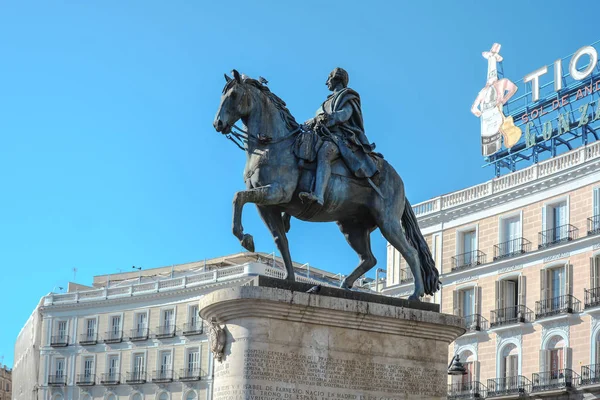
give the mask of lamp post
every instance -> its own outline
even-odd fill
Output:
[[[448,367],[448,375],[465,375],[468,373],[467,372],[464,366],[460,361],[459,355],[455,354],[450,363]]]
[[[138,282],[141,283],[141,271],[142,267],[140,267],[132,266],[132,269],[137,269],[139,271],[139,275]]]

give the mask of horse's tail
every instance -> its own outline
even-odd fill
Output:
[[[405,233],[407,239],[412,246],[418,251],[424,288],[424,292],[429,295],[433,295],[440,288],[439,273],[435,266],[435,262],[428,246],[418,226],[418,222],[408,199],[405,199],[405,208],[401,220]]]

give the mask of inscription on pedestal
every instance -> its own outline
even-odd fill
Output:
[[[391,393],[405,393],[417,396],[443,396],[446,388],[431,382],[446,382],[443,371],[427,368],[378,363],[360,360],[359,356],[355,359],[342,359],[255,349],[244,350],[242,379],[248,383],[238,384],[228,384],[231,368],[227,361],[215,368],[215,378],[224,378],[225,383],[215,388],[214,400],[272,400],[281,399],[304,400],[346,399],[365,400],[396,400],[401,398],[393,395],[379,396],[352,394],[362,392]]]

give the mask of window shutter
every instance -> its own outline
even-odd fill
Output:
[[[600,215],[600,188],[594,188],[593,193],[593,215],[595,216]]]
[[[480,382],[480,375],[479,377],[480,371],[480,362],[478,361],[474,361],[473,374],[472,380],[475,381]]]
[[[547,270],[543,269],[541,270],[540,271],[540,301],[544,301],[547,300],[546,294],[547,286]]]
[[[548,359],[548,351],[542,348],[539,352],[539,371],[544,372],[546,371],[546,367],[550,365]]]
[[[541,239],[540,237],[541,243],[541,244],[545,244],[549,241],[546,235],[547,226],[547,222],[546,220],[547,218],[546,214],[547,212],[546,207],[544,204],[542,207],[542,231],[543,233]]]
[[[474,289],[474,305],[473,314],[480,314],[479,307],[481,295],[481,287],[477,286],[475,286]]]
[[[501,281],[496,281],[495,284],[495,293],[496,305],[496,309],[500,312],[499,310],[502,308],[501,303],[501,293],[500,295],[501,289]]]
[[[456,290],[454,290],[453,293],[453,311],[454,315],[459,316],[460,316],[459,311],[459,292]]]
[[[573,281],[572,272],[572,265],[568,262],[565,266],[565,294],[570,295],[572,295],[572,279]]]
[[[598,258],[597,256],[595,257],[591,257],[590,260],[590,289],[596,289],[598,286]]]
[[[571,368],[572,366],[572,348],[568,347],[565,345],[563,349],[563,368]]]
[[[526,279],[524,275],[519,275],[518,280],[518,303],[516,304],[524,306],[526,305],[526,296],[525,298],[526,292]]]

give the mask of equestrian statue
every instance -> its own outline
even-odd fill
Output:
[[[289,280],[295,279],[293,266],[286,234],[290,227],[290,217],[313,222],[336,222],[348,243],[359,256],[359,265],[341,283],[342,288],[350,289],[357,279],[374,267],[377,261],[371,251],[370,234],[378,227],[389,243],[400,252],[410,266],[414,279],[414,290],[409,299],[418,300],[426,294],[433,295],[440,287],[439,274],[427,244],[419,229],[416,217],[405,195],[403,181],[391,165],[375,150],[375,144],[369,143],[364,131],[360,99],[357,92],[348,87],[349,78],[347,72],[341,68],[336,68],[329,75],[326,84],[331,93],[314,116],[303,124],[297,123],[283,100],[270,91],[264,78],[252,79],[234,70],[231,77],[225,75],[226,83],[213,125],[217,131],[225,135],[247,153],[244,174],[246,189],[235,194],[233,202],[233,233],[245,249],[254,252],[253,236],[244,232],[242,224],[242,209],[246,203],[254,203],[263,221],[270,231],[284,262]],[[241,119],[243,128],[235,125]]]

